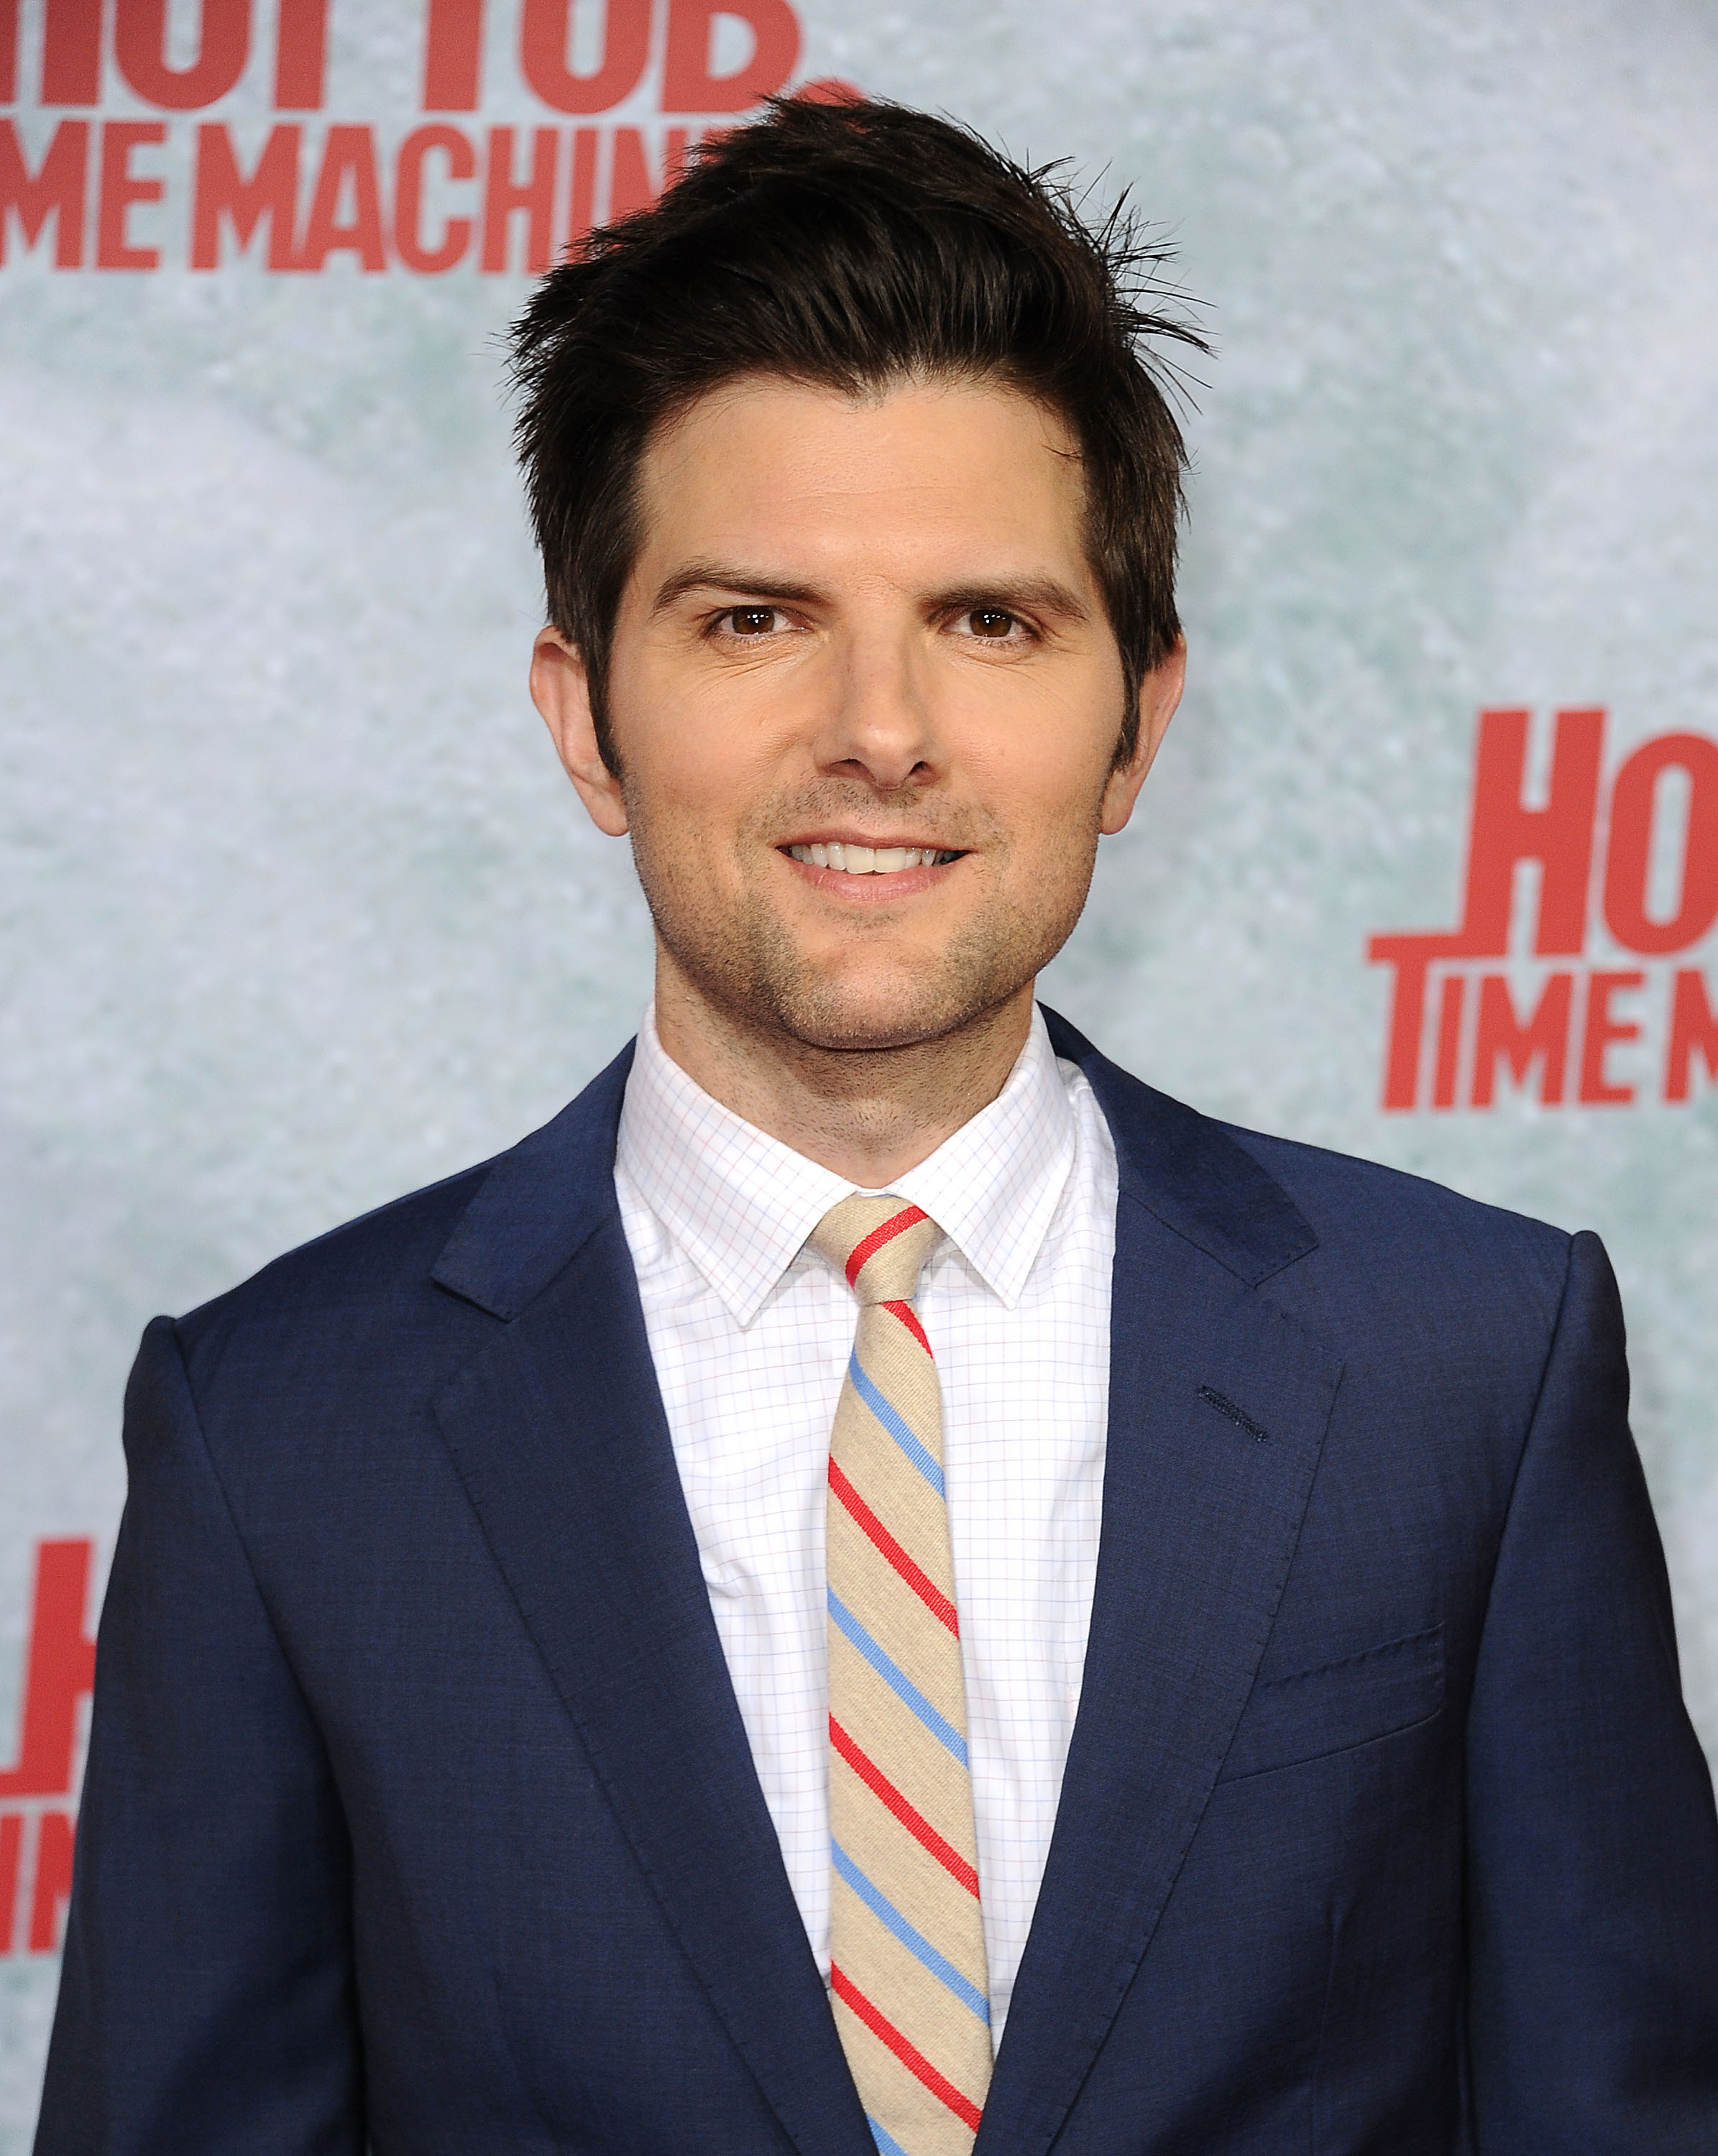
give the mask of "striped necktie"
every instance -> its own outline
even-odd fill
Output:
[[[992,2056],[963,1681],[943,1467],[939,1392],[931,1349],[912,1306],[921,1271],[944,1233],[922,1210],[893,1198],[854,1195],[831,1209],[810,1238],[813,1247],[841,1268],[861,1301],[856,1339],[836,1409],[828,1466],[827,1574],[832,1885],[831,1983],[836,2025],[881,2156],[969,2156],[989,2085]]]

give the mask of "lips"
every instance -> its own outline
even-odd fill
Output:
[[[875,847],[838,841],[793,844],[783,850],[801,865],[856,875],[893,875],[909,870],[944,865],[959,858],[957,851],[917,847]]]

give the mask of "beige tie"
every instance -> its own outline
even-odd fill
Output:
[[[832,1865],[831,1986],[836,2025],[881,2156],[969,2156],[990,2082],[992,2053],[962,1671],[944,1476],[939,1392],[931,1350],[912,1306],[923,1267],[944,1236],[934,1220],[897,1199],[855,1196],[831,1209],[810,1241],[841,1270],[861,1301],[855,1343],[838,1404],[831,1446],[826,1512]]]

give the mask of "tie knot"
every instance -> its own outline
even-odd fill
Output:
[[[808,1239],[812,1247],[841,1269],[862,1304],[914,1300],[923,1268],[944,1237],[943,1230],[920,1209],[887,1194],[874,1197],[855,1194],[829,1209]]]

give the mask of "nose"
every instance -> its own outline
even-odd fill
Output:
[[[941,773],[942,760],[931,704],[911,628],[899,623],[850,624],[840,640],[816,749],[818,767],[827,774],[864,780],[879,792],[892,793],[934,783]]]

